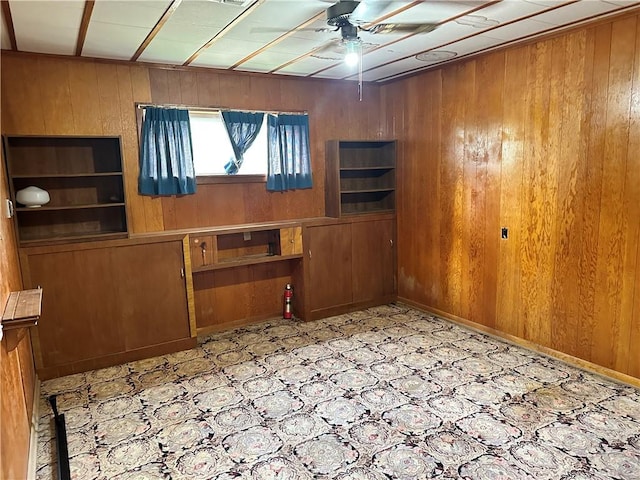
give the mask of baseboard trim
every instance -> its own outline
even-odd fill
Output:
[[[276,321],[282,319],[282,312],[276,312],[271,314],[267,314],[244,318],[239,319],[219,324],[202,326],[197,328],[197,337],[204,337],[215,333],[244,327],[269,321]]]
[[[38,430],[40,414],[39,410],[40,404],[40,380],[36,375],[35,381],[33,401],[32,416],[30,423],[30,437],[28,459],[28,463],[27,478],[31,480],[36,478],[37,464],[38,436]]]
[[[398,297],[398,302],[406,304],[424,312],[429,313],[466,327],[528,349],[536,352],[562,361],[570,365],[581,369],[633,387],[640,388],[640,379],[593,363],[565,353],[535,343],[468,320],[427,305],[422,304],[402,297]]]
[[[43,380],[64,376],[86,371],[99,369],[157,356],[194,348],[197,346],[197,337],[187,337],[180,339],[125,351],[70,363],[37,369],[38,376]]]

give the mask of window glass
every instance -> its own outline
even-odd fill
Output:
[[[227,163],[235,157],[221,114],[215,111],[189,111],[195,172],[197,176],[218,175],[227,175],[224,168]],[[257,137],[244,156],[243,162],[238,173],[233,176],[246,175],[267,175],[267,128],[265,124],[267,114]]]

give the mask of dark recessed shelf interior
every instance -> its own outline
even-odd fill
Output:
[[[395,207],[395,141],[329,141],[327,147],[326,186],[326,205],[327,215],[332,216],[348,215],[362,213],[394,211]]]
[[[111,238],[115,235],[127,233],[126,211],[120,141],[119,137],[50,137],[4,136],[5,157],[9,173],[11,194],[16,208],[16,225],[20,243],[44,242],[48,239],[58,241],[65,239]],[[51,201],[40,207],[30,208],[16,201],[16,193],[29,186],[35,186],[48,192]]]

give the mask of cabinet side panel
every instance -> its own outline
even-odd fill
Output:
[[[330,217],[340,217],[340,190],[339,167],[339,142],[334,140],[326,142],[325,161],[325,214]]]

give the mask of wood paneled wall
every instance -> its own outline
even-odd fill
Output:
[[[359,102],[355,83],[318,80],[254,74],[242,74],[198,68],[173,69],[130,64],[2,52],[2,134],[62,135],[122,135],[130,231],[137,233],[176,229],[324,216],[324,143],[330,139],[359,139],[380,138],[381,132],[379,86],[365,86],[364,101]],[[135,102],[230,108],[254,110],[309,111],[311,149],[314,189],[284,193],[267,193],[264,183],[219,184],[199,185],[196,195],[161,198],[144,197],[137,194],[138,156],[138,143]]]
[[[637,13],[538,42],[496,52],[385,85],[382,94],[387,128],[399,141],[398,207],[399,295],[407,299],[640,379],[640,19]],[[508,227],[508,239],[501,239],[501,227]]]
[[[6,331],[0,346],[0,479],[18,479],[27,478],[31,424],[34,397],[35,375],[31,346],[28,334],[23,338],[15,349],[9,349]],[[5,303],[11,291],[21,290],[22,285],[12,221],[4,217],[4,209],[0,219],[0,310],[4,310]],[[0,169],[0,202],[8,197],[8,188],[4,169]]]
[[[164,226],[168,229],[232,224],[324,216],[324,148],[327,140],[338,138],[376,138],[380,137],[379,98],[379,86],[365,87],[365,100],[359,103],[355,85],[336,82],[210,72],[198,72],[151,69],[150,74],[151,96],[153,103],[228,107],[236,109],[279,111],[308,111],[310,118],[310,139],[314,189],[285,193],[267,193],[263,183],[199,185],[195,196],[169,197],[162,200]]]

